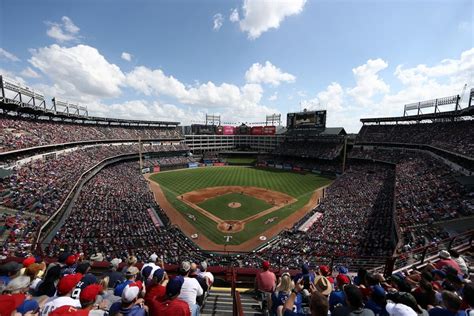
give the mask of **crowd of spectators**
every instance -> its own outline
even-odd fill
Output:
[[[126,162],[104,168],[84,186],[72,210],[61,229],[57,232],[51,244],[45,253],[50,256],[54,256],[62,249],[68,249],[68,251],[88,254],[99,253],[114,257],[126,257],[134,254],[140,261],[146,259],[150,252],[155,252],[165,257],[168,262],[175,263],[179,262],[179,256],[185,256],[193,258],[198,255],[197,247],[188,242],[182,233],[178,230],[169,226],[169,222],[165,214],[156,203],[147,181],[141,174],[137,162]],[[150,211],[162,220],[164,227],[155,225],[150,215]]]
[[[403,241],[402,249],[408,250],[432,243],[450,236],[447,232],[433,223],[454,219],[474,214],[474,193],[467,191],[455,178],[460,175],[442,162],[425,153],[405,150],[388,150],[384,149],[364,150],[356,147],[351,153],[350,157],[373,159],[396,163],[396,207],[397,221],[402,233]]]
[[[323,214],[321,219],[316,222],[306,232],[298,231],[299,224],[295,225],[292,231],[280,234],[279,241],[273,244],[262,251],[262,255],[271,258],[279,264],[294,267],[316,256],[362,256],[366,255],[375,256],[383,256],[390,255],[394,249],[393,221],[394,185],[395,175],[392,167],[384,164],[355,163],[349,165],[345,173],[334,181],[332,185],[326,189],[326,196],[315,210]]]
[[[58,316],[63,315],[90,315],[101,316],[128,315],[132,316],[159,315],[185,316],[198,315],[214,282],[214,275],[207,270],[208,265],[205,260],[197,264],[193,261],[181,261],[178,271],[171,271],[177,275],[169,275],[165,268],[164,260],[154,253],[149,257],[148,262],[140,267],[136,257],[130,256],[124,260],[116,257],[104,264],[109,264],[109,270],[103,274],[92,273],[92,262],[86,260],[82,254],[74,254],[63,252],[58,255],[58,260],[48,265],[39,257],[30,256],[24,259],[22,264],[12,261],[0,266],[0,316],[21,314],[26,315]]]
[[[55,157],[48,156],[49,158],[33,160],[25,164],[20,165],[14,168],[12,174],[0,180],[0,205],[15,209],[22,211],[26,211],[46,215],[51,215],[60,206],[75,183],[83,173],[104,159],[121,154],[138,153],[138,145],[105,145],[101,146],[85,147],[59,154]],[[157,145],[143,146],[144,152],[162,152],[166,151],[183,150],[184,144],[166,146],[162,145]]]
[[[465,120],[465,121],[430,123],[405,124],[389,125],[364,125],[360,131],[356,141],[361,142],[380,142],[401,143],[424,144],[429,145],[471,157],[474,157],[474,142],[471,140],[474,139],[474,120]]]
[[[11,261],[0,266],[0,315],[87,315],[184,316],[199,315],[203,306],[215,303],[206,301],[206,295],[211,292],[216,277],[208,270],[208,261],[182,260],[177,268],[165,265],[166,261],[154,252],[144,265],[137,264],[137,257],[116,257],[103,262],[111,268],[103,274],[91,269],[91,263],[81,254],[61,252],[56,261],[47,265],[41,257],[28,256],[21,264]],[[472,316],[474,312],[474,285],[469,278],[470,262],[452,250],[441,250],[436,259],[421,266],[384,276],[362,268],[353,274],[344,266],[321,265],[315,266],[302,262],[298,271],[285,269],[273,262],[260,260],[259,265],[263,268],[255,274],[254,296],[262,301],[262,310],[271,316],[376,316]]]
[[[147,159],[144,164],[145,167],[152,167],[156,166],[165,167],[182,167],[187,166],[188,163],[196,162],[196,161],[193,157],[185,156],[173,156],[169,157],[163,157],[157,158]]]
[[[85,141],[113,139],[118,140],[139,139],[177,139],[182,138],[180,129],[176,128],[152,127],[141,126],[139,127],[126,127],[110,125],[86,125],[73,123],[23,118],[4,115],[0,117],[0,127],[1,131],[0,140],[0,152],[5,152],[19,149],[45,145]]]
[[[290,156],[304,158],[311,158],[327,160],[332,160],[336,158],[341,154],[344,144],[340,139],[329,140],[315,139],[308,139],[304,140],[296,139],[287,140],[274,149],[273,154],[277,155]]]

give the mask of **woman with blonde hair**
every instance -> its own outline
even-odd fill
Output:
[[[269,307],[270,315],[279,315],[277,316],[283,315],[283,307],[287,299],[291,293],[294,287],[294,283],[289,273],[285,271],[281,276],[275,291],[272,295],[271,304]]]

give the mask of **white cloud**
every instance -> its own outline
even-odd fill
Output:
[[[31,68],[30,67],[26,67],[21,73],[22,76],[32,78],[38,78],[41,76],[38,73]]]
[[[264,66],[259,63],[255,63],[246,71],[245,76],[247,82],[254,83],[265,83],[270,84],[274,86],[278,86],[282,82],[294,82],[296,78],[294,75],[287,73],[282,72],[280,68],[278,68],[272,64],[268,61],[266,61]]]
[[[233,8],[229,17],[229,21],[233,23],[238,22],[240,18],[239,17],[239,13],[237,8]]]
[[[6,59],[10,61],[17,62],[21,60],[18,57],[11,53],[0,47],[0,59]]]
[[[278,98],[278,92],[276,92],[267,99],[270,101],[276,101]]]
[[[235,107],[242,103],[256,104],[260,101],[263,91],[260,85],[256,84],[246,84],[242,88],[232,84],[224,83],[217,85],[209,81],[209,82],[188,87],[177,79],[172,76],[168,76],[160,69],[152,70],[143,66],[140,66],[133,69],[127,76],[127,84],[134,89],[147,95],[155,94],[168,96],[176,98],[180,103],[191,105],[211,107]]]
[[[224,18],[223,18],[222,14],[218,13],[213,16],[213,30],[218,31],[219,31],[223,24],[223,22]]]
[[[244,0],[243,7],[243,19],[240,20],[240,28],[243,32],[247,32],[250,39],[256,39],[263,33],[272,28],[278,29],[281,22],[287,17],[301,13],[306,2],[306,0],[294,0],[272,1],[250,0]]]
[[[52,38],[61,43],[76,40],[78,40],[78,33],[80,30],[80,28],[76,26],[70,18],[64,15],[61,19],[61,23],[46,22],[50,27],[46,32],[48,36]]]
[[[388,63],[379,58],[374,60],[370,59],[365,64],[352,69],[354,75],[356,80],[356,86],[352,88],[348,89],[348,94],[353,97],[358,104],[364,105],[368,105],[372,102],[372,98],[375,94],[382,93],[388,93],[390,89],[389,85],[384,82],[384,80],[379,77],[378,72],[388,67]]]
[[[122,52],[121,57],[123,59],[127,61],[131,61],[132,57],[132,55],[131,54],[126,52]]]
[[[121,91],[120,87],[124,84],[125,77],[119,67],[114,64],[110,64],[96,48],[85,45],[79,45],[68,48],[54,44],[50,46],[31,50],[32,56],[29,60],[30,63],[44,74],[51,80],[53,84],[50,88],[51,92],[56,92],[55,96],[62,96],[68,98],[83,100],[92,100],[97,98],[116,97],[120,95]]]

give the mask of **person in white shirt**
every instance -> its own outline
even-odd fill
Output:
[[[57,288],[56,296],[52,297],[46,301],[45,305],[41,311],[41,316],[46,316],[57,308],[62,306],[69,305],[77,308],[81,308],[81,305],[79,301],[71,298],[71,294],[73,290],[82,277],[82,274],[79,273],[75,274],[71,274],[67,275],[60,279]]]
[[[203,278],[207,280],[206,281],[209,289],[211,287],[214,281],[214,277],[212,273],[207,271],[208,265],[206,261],[202,261],[204,262],[201,262],[201,268],[199,274],[198,272],[198,276]]]
[[[155,253],[153,253],[149,258],[149,262],[143,265],[143,266],[140,272],[142,272],[144,268],[148,267],[148,266],[152,267],[152,269],[150,275],[152,276],[156,270],[160,269],[161,267],[157,264],[160,264],[160,261],[158,261],[158,255]]]
[[[182,286],[180,294],[178,298],[188,303],[191,312],[191,316],[195,316],[199,315],[200,308],[196,301],[197,297],[204,294],[203,290],[198,281],[194,278],[190,278],[189,275],[191,268],[191,264],[187,261],[182,261],[180,269],[180,273],[184,278],[184,282]]]

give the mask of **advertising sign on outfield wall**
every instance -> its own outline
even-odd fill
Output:
[[[263,135],[274,135],[276,132],[276,127],[274,126],[264,126],[263,129]]]
[[[223,135],[234,135],[235,128],[232,126],[223,126]]]
[[[253,126],[255,127],[251,127],[251,135],[262,135],[263,133],[263,126]]]
[[[275,168],[279,169],[283,169],[283,165],[279,164],[277,164],[276,163]]]
[[[143,174],[148,173],[150,173],[150,168],[148,167],[144,168],[141,169],[143,170],[141,170]]]
[[[199,166],[198,163],[194,162],[190,162],[189,164],[188,162],[188,168],[197,168]]]
[[[153,172],[157,173],[155,172],[160,172],[160,166],[154,166],[153,171]]]
[[[212,164],[215,166],[225,166],[225,163],[219,162],[217,162]]]

